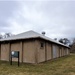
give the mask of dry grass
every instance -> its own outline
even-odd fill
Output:
[[[7,62],[1,61],[0,62],[0,75],[75,75],[75,54],[72,55],[71,53],[71,55],[63,57],[56,59],[46,62],[35,65],[29,64],[20,64],[20,67],[17,66],[17,63],[14,62],[12,66]]]

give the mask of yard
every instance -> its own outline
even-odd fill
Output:
[[[36,65],[28,64],[20,64],[20,67],[17,66],[17,63],[14,62],[12,66],[7,62],[1,61],[0,62],[0,75],[75,75],[75,54],[71,54],[68,56],[63,57],[56,59],[54,59],[50,61],[42,63]]]

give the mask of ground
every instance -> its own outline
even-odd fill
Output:
[[[20,67],[17,66],[17,63],[14,62],[12,66],[8,63],[10,62],[0,61],[0,75],[75,75],[75,54],[70,54],[70,55],[63,57],[51,60],[51,61],[46,62],[35,65],[29,64],[20,64]]]

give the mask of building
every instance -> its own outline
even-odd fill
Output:
[[[11,53],[11,51],[19,51],[20,53],[20,62],[23,63],[23,62],[26,63],[38,63],[42,62],[56,58],[64,56],[69,54],[69,47],[62,44],[43,35],[33,31],[30,31],[16,35],[3,39],[0,40],[0,60],[8,61],[12,60],[10,59]],[[17,61],[17,58],[13,58],[13,61]]]

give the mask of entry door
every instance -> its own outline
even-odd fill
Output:
[[[53,58],[57,58],[57,49],[55,45],[53,45]]]

